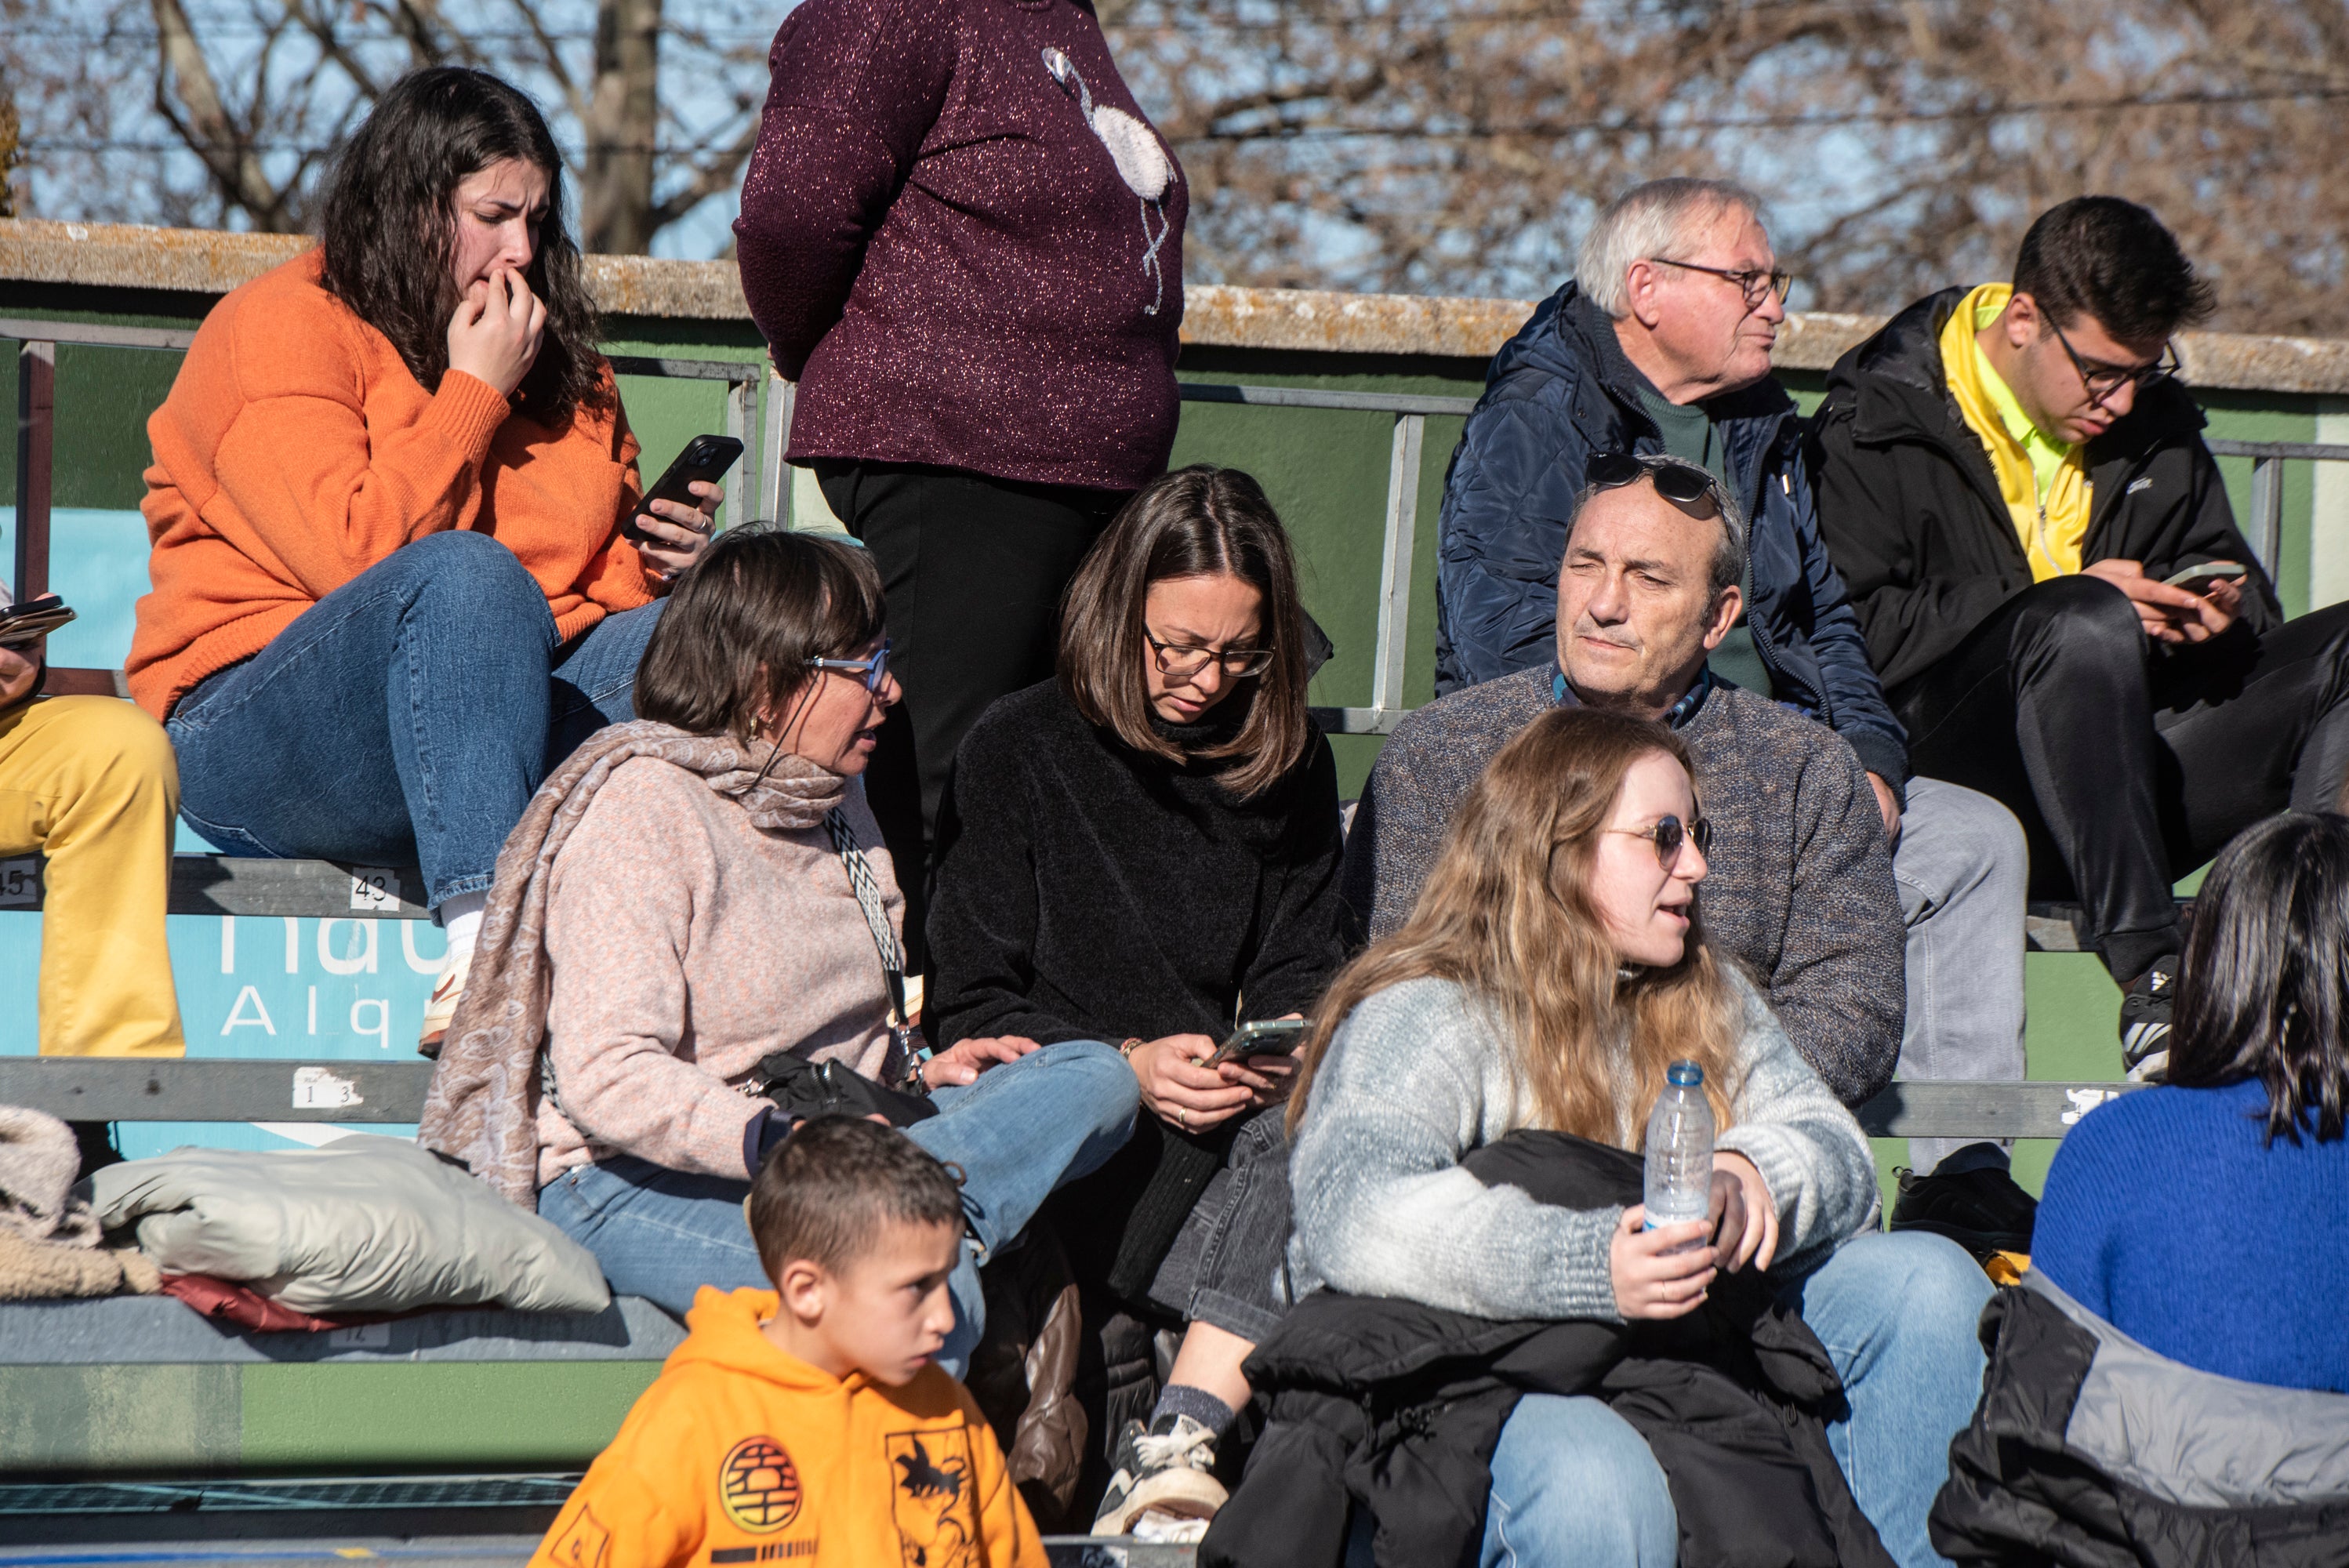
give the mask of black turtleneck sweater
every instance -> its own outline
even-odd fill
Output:
[[[1253,801],[1234,801],[1206,766],[1180,766],[1137,752],[1083,719],[1057,682],[1045,682],[994,703],[962,742],[940,827],[941,854],[927,927],[932,972],[926,1012],[940,1049],[970,1037],[1024,1036],[1044,1043],[1197,1033],[1220,1040],[1237,1022],[1310,1011],[1350,948],[1352,919],[1337,889],[1342,845],[1333,756],[1318,731],[1297,768]],[[1139,1294],[1241,1118],[1200,1139],[1187,1139],[1145,1114],[1133,1145],[1092,1182],[1092,1213],[1125,1234],[1111,1280],[1128,1295]],[[1229,736],[1246,716],[1237,696],[1195,725],[1154,727],[1185,750],[1203,749]],[[1074,1253],[1095,1251],[1067,1235]]]

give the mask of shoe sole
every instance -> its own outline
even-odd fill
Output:
[[[1227,1491],[1210,1475],[1186,1468],[1161,1472],[1140,1482],[1117,1510],[1095,1520],[1094,1534],[1123,1535],[1131,1533],[1133,1525],[1145,1513],[1154,1511],[1179,1519],[1212,1519],[1228,1499]]]

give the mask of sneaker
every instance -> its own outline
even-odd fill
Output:
[[[1117,1446],[1113,1474],[1092,1531],[1094,1535],[1133,1535],[1155,1541],[1197,1540],[1229,1495],[1210,1473],[1216,1461],[1216,1438],[1208,1428],[1188,1416],[1163,1416],[1146,1430],[1140,1420],[1128,1421]]]
[[[2166,1075],[2178,958],[2175,954],[2160,958],[2125,991],[2119,1016],[2119,1030],[2125,1063],[2130,1081],[2147,1083],[2162,1081]]]
[[[470,946],[445,965],[426,1006],[418,1049],[425,1057],[438,1057],[468,980],[473,950]]]
[[[2037,1203],[2003,1169],[1991,1166],[1951,1174],[1935,1173],[1920,1177],[1907,1168],[1896,1171],[1899,1192],[1888,1226],[1892,1231],[1913,1230],[1941,1235],[1958,1243],[1985,1267],[1998,1253],[2029,1254]]]

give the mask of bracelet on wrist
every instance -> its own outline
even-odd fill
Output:
[[[1121,1056],[1130,1061],[1137,1049],[1147,1043],[1143,1038],[1137,1037],[1126,1038],[1119,1047]]]

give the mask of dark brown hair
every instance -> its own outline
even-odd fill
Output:
[[[1289,541],[1257,481],[1240,470],[1197,465],[1168,473],[1144,486],[1126,503],[1085,559],[1062,598],[1057,676],[1086,720],[1110,730],[1129,748],[1171,761],[1238,759],[1219,776],[1222,786],[1240,800],[1257,796],[1285,776],[1304,758],[1312,735],[1308,709],[1305,620]],[[1144,665],[1145,603],[1150,584],[1165,579],[1227,573],[1255,587],[1261,596],[1260,640],[1274,654],[1270,667],[1225,701],[1247,704],[1247,717],[1232,738],[1189,756],[1154,730]]]
[[[2198,276],[2176,239],[2149,210],[2117,197],[2091,195],[2075,198],[2047,211],[2034,221],[2022,242],[2013,276],[2013,292],[2031,294],[2054,326],[2069,327],[2084,315],[2094,318],[2112,337],[2127,346],[2158,342],[2210,315],[2216,303],[2210,284]]]
[[[1518,733],[1495,755],[1454,812],[1437,861],[1404,924],[1341,969],[1318,1006],[1288,1114],[1292,1134],[1308,1116],[1310,1087],[1343,1020],[1369,995],[1414,978],[1452,980],[1497,1021],[1532,1103],[1536,1125],[1610,1144],[1638,1146],[1644,1117],[1674,1059],[1698,1061],[1718,1128],[1727,1128],[1739,1086],[1731,1080],[1742,1020],[1733,986],[1705,941],[1694,904],[1682,960],[1668,968],[1624,965],[1589,891],[1599,842],[1632,765],[1651,754],[1669,756],[1694,779],[1691,756],[1680,737],[1658,723],[1592,708],[1552,708]],[[1612,1057],[1618,1038],[1629,1052],[1629,1100],[1618,1095]]]
[[[729,733],[747,741],[761,702],[780,713],[810,676],[810,657],[852,658],[882,634],[885,604],[877,570],[864,549],[844,540],[802,533],[736,531],[720,535],[678,583],[646,648],[635,682],[636,714],[698,734]]]
[[[534,421],[560,428],[580,406],[603,407],[614,397],[597,346],[601,325],[581,273],[579,252],[565,226],[562,159],[544,119],[531,98],[486,71],[438,66],[410,73],[385,92],[335,159],[323,198],[323,285],[389,340],[419,384],[436,393],[448,367],[447,334],[460,298],[453,277],[457,188],[467,178],[507,159],[530,163],[548,178],[548,204],[525,281],[547,310],[541,348],[518,389],[523,411]]]
[[[789,1263],[804,1260],[836,1274],[874,1244],[884,1225],[892,1222],[962,1227],[964,1212],[957,1180],[939,1161],[899,1131],[860,1118],[829,1115],[804,1121],[763,1161],[751,1184],[747,1209],[748,1222],[763,1267],[776,1282]]]
[[[2192,926],[2179,976],[2168,1072],[2170,1084],[2213,1088],[2256,1078],[2268,1093],[2267,1138],[2297,1141],[2310,1126],[2319,1142],[2342,1139],[2349,1111],[2349,1057],[2343,1036],[2349,1027],[2349,820],[2336,815],[2285,812],[2247,828],[2220,852],[2195,901]]]

